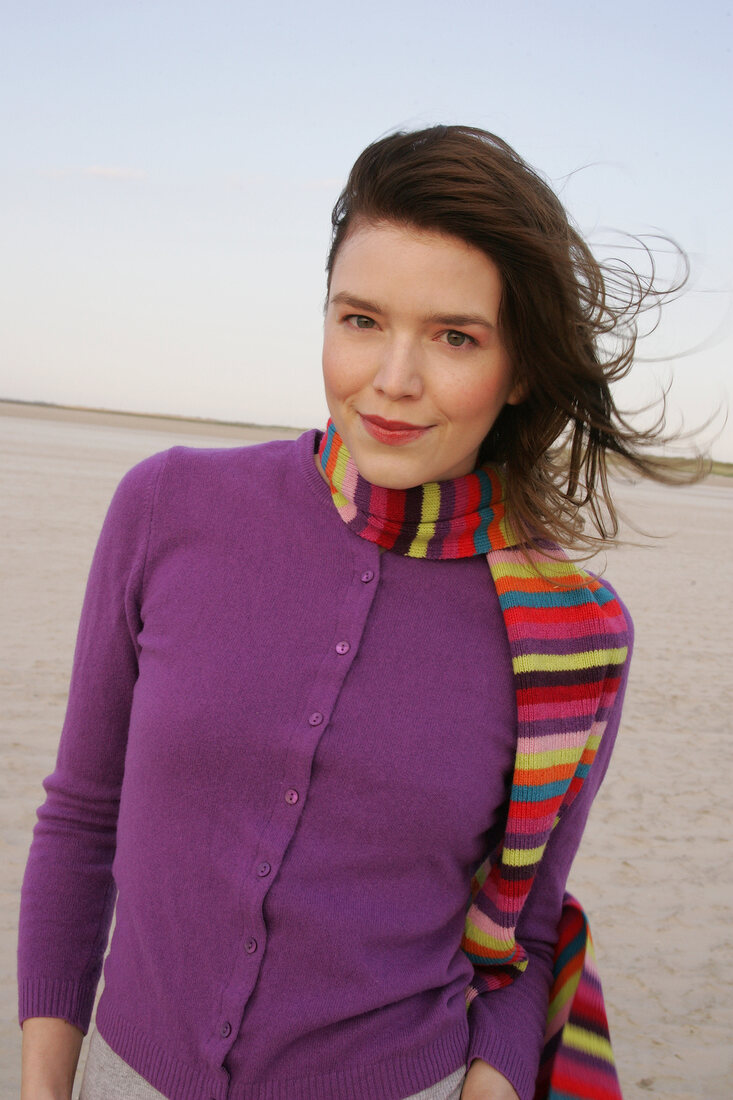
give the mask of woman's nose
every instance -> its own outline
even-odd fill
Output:
[[[405,397],[420,397],[423,390],[422,365],[419,350],[411,341],[396,339],[388,340],[382,350],[382,355],[372,384],[376,390],[393,400]]]

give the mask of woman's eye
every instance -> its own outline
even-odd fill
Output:
[[[445,341],[452,347],[459,348],[476,342],[472,337],[465,333],[454,330],[448,330],[444,335]]]
[[[350,315],[345,318],[352,326],[357,328],[368,329],[372,328],[375,324],[373,319],[363,315]]]

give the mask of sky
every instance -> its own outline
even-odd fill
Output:
[[[665,311],[657,332],[643,341],[631,377],[619,385],[618,403],[631,410],[652,402],[666,385],[673,428],[707,428],[697,436],[720,460],[733,461],[733,425],[724,416],[733,391],[733,156],[731,135],[733,14],[724,2],[534,2],[375,0],[365,5],[287,0],[272,4],[112,0],[5,3],[0,8],[0,241],[0,398],[300,427],[321,425],[327,415],[320,374],[324,265],[330,235],[330,211],[354,159],[365,145],[390,130],[449,122],[477,125],[503,136],[551,182],[590,244],[634,260],[623,231],[673,238],[690,257],[691,273],[686,293]],[[668,247],[659,241],[661,271],[672,273]]]

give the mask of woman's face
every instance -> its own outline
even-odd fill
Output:
[[[475,469],[479,447],[505,404],[521,401],[521,387],[514,383],[511,363],[500,339],[497,324],[502,288],[499,270],[485,254],[457,238],[391,223],[359,223],[340,247],[333,267],[324,328],[323,367],[327,400],[332,419],[362,475],[375,485],[400,489],[461,476]]]

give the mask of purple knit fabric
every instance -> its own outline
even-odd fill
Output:
[[[56,769],[48,779],[24,882],[19,955],[20,1016],[57,1015],[87,1029],[117,889],[117,917],[96,1024],[111,1048],[172,1100],[397,1100],[437,1082],[471,1057],[483,1057],[508,1077],[523,1100],[530,1100],[542,1041],[552,949],[567,873],[615,739],[623,690],[583,791],[553,834],[516,934],[531,956],[528,970],[508,988],[476,999],[467,1016],[463,994],[473,971],[460,946],[471,874],[501,835],[512,771],[516,725],[514,688],[503,620],[485,558],[432,562],[383,553],[345,527],[313,462],[317,432],[293,442],[217,451],[174,450],[141,463],[124,478],[111,506],[93,562],[79,633],[69,703]]]

